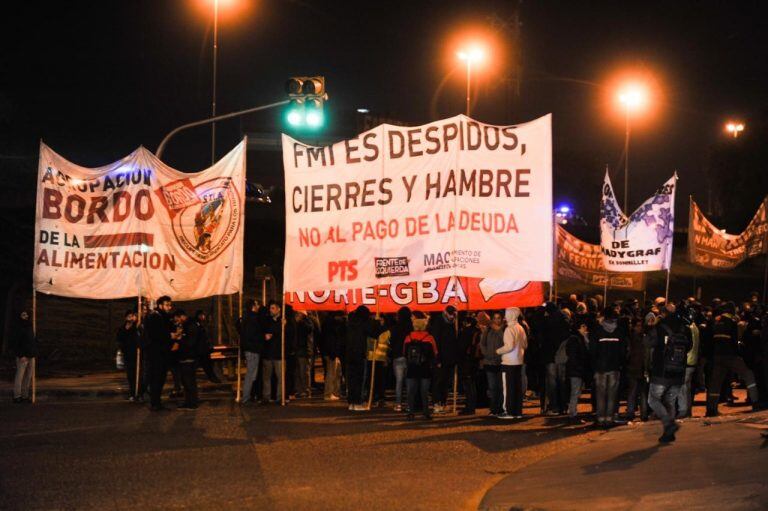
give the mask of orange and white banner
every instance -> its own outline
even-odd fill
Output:
[[[753,218],[743,232],[737,235],[729,234],[713,225],[706,217],[695,202],[691,199],[690,203],[688,245],[688,257],[690,262],[709,269],[730,269],[734,268],[750,257],[768,253],[768,196],[761,203]]]
[[[557,225],[556,231],[557,251],[555,266],[556,279],[572,280],[594,286],[604,287],[607,279],[609,288],[641,291],[645,289],[645,274],[641,272],[608,273],[606,270],[600,245],[591,244],[583,241],[569,233],[561,225]]]
[[[291,305],[298,310],[340,310],[349,312],[361,305],[367,306],[370,310],[385,313],[395,312],[405,305],[413,310],[432,311],[442,310],[449,305],[453,305],[459,310],[479,310],[500,309],[510,307],[534,307],[542,304],[544,293],[543,283],[456,277],[449,277],[424,281],[416,283],[401,283],[353,290],[316,292],[312,293],[300,292],[285,292],[286,304]]]
[[[38,177],[35,234],[34,289],[43,293],[77,298],[114,299],[142,295],[153,298],[169,294],[174,300],[186,300],[241,291],[243,271],[245,148],[245,140],[211,167],[196,173],[184,173],[167,166],[143,146],[117,162],[98,168],[81,167],[68,161],[41,142]]]
[[[356,289],[457,276],[526,281],[550,281],[552,276],[552,181],[551,116],[512,126],[492,126],[461,115],[414,128],[383,124],[354,138],[324,147],[308,146],[284,134],[282,140],[285,175],[286,211],[285,291],[308,291]]]

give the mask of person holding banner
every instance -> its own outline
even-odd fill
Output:
[[[436,367],[433,383],[434,413],[440,414],[445,412],[448,393],[448,386],[454,374],[459,355],[456,327],[457,308],[449,304],[441,314],[432,316],[428,326],[428,330],[437,343],[439,363]]]
[[[137,392],[136,386],[137,350],[139,347],[140,336],[137,324],[137,313],[133,310],[129,310],[125,312],[124,323],[118,330],[116,336],[116,340],[118,347],[124,355],[126,376],[127,376],[129,394],[127,400],[133,403],[142,392]],[[140,381],[140,387],[142,386]]]
[[[368,308],[360,305],[349,317],[346,335],[346,357],[345,355],[348,401],[350,411],[366,411],[367,407],[363,403],[362,390],[363,392],[366,355],[369,338],[376,338],[378,334],[378,327]]]
[[[148,342],[150,373],[150,405],[152,411],[160,411],[165,409],[161,402],[161,393],[169,370],[173,362],[172,347],[174,343],[172,333],[176,330],[173,326],[171,313],[173,306],[171,298],[167,296],[161,296],[157,301],[157,308],[148,315],[145,322],[145,332]]]
[[[30,318],[29,311],[22,311],[17,319],[12,331],[9,348],[16,361],[16,371],[14,380],[13,403],[20,403],[31,402],[30,386],[31,384],[34,360],[37,355],[37,341]]]

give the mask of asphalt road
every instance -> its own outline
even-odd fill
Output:
[[[486,492],[510,473],[570,447],[581,445],[603,434],[546,418],[532,418],[513,424],[483,417],[442,417],[435,420],[408,422],[388,408],[367,413],[349,413],[343,404],[301,401],[282,408],[273,405],[241,408],[228,399],[209,399],[195,412],[170,411],[152,414],[147,408],[115,399],[53,400],[33,405],[0,404],[0,509],[315,509],[476,509]]]

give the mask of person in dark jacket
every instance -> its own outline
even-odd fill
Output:
[[[716,416],[718,412],[718,405],[720,398],[720,392],[724,381],[729,373],[736,373],[739,379],[745,382],[750,400],[755,409],[759,409],[759,395],[754,374],[747,366],[738,351],[738,320],[733,302],[726,302],[721,308],[712,325],[712,341],[713,363],[711,378],[707,386],[707,416]]]
[[[14,380],[13,401],[15,403],[31,402],[31,394],[30,392],[34,361],[37,355],[37,341],[28,311],[22,311],[16,321],[12,328],[9,347],[10,353],[15,357],[16,365],[16,371]]]
[[[315,348],[314,345],[315,331],[313,322],[304,311],[296,311],[295,316],[296,338],[295,351],[296,367],[294,377],[294,389],[297,398],[303,398],[310,397],[311,371],[311,360],[313,360]]]
[[[648,360],[648,347],[646,341],[647,336],[645,332],[642,318],[638,316],[632,319],[629,341],[628,357],[626,367],[626,373],[628,381],[628,391],[626,417],[630,420],[634,419],[638,401],[639,403],[641,421],[647,421],[649,415],[648,400],[648,377],[649,373]]]
[[[444,413],[448,395],[448,387],[455,370],[459,357],[459,351],[456,327],[457,309],[449,304],[441,314],[434,315],[429,322],[428,331],[437,343],[437,350],[439,359],[432,382],[433,387],[434,413]]]
[[[649,343],[651,356],[648,405],[663,424],[663,434],[658,440],[663,443],[675,441],[675,433],[679,428],[675,421],[676,416],[675,405],[680,388],[684,383],[687,355],[692,346],[691,332],[676,310],[675,304],[668,303],[660,311],[660,317]],[[677,339],[686,341],[683,346],[681,342],[679,361],[682,360],[676,367],[671,364],[669,354],[674,347]]]
[[[283,322],[281,307],[277,301],[271,300],[268,306],[268,315],[264,320],[263,328],[264,336],[264,347],[262,353],[262,402],[266,404],[271,400],[272,388],[272,378],[275,374],[277,381],[276,402],[280,403],[282,400],[283,375],[282,370],[282,320]]]
[[[408,420],[413,420],[416,407],[416,397],[418,393],[421,398],[422,413],[427,420],[431,419],[429,408],[429,393],[430,381],[434,366],[439,363],[439,349],[434,338],[426,331],[428,321],[423,312],[415,311],[412,316],[414,330],[406,336],[403,345],[403,353],[407,361],[407,391],[409,411],[407,416]]]
[[[319,350],[324,362],[325,371],[324,380],[324,400],[336,401],[340,399],[341,392],[341,360],[344,354],[344,342],[346,335],[346,323],[344,315],[340,312],[333,312],[327,315],[322,324]]]
[[[596,424],[601,427],[609,427],[613,425],[618,395],[619,377],[625,359],[626,331],[619,327],[617,313],[613,307],[607,307],[604,311],[603,319],[593,331],[590,341],[590,348],[596,398]]]
[[[462,320],[458,339],[459,353],[459,376],[465,396],[465,407],[458,413],[461,415],[474,415],[477,404],[477,393],[476,376],[478,371],[479,359],[479,353],[480,331],[474,317],[467,315]]]
[[[208,379],[212,383],[221,383],[220,379],[217,375],[214,369],[213,362],[210,356],[214,350],[214,346],[208,333],[207,326],[207,314],[202,310],[196,310],[194,319],[198,334],[198,341],[200,348],[199,366],[203,369]]]
[[[561,384],[558,380],[557,364],[555,362],[555,356],[561,344],[567,340],[570,334],[570,328],[566,315],[552,302],[548,302],[545,306],[545,313],[539,346],[541,361],[544,365],[545,375],[546,409],[545,413],[552,415],[557,415],[565,408],[560,397],[562,395]]]
[[[504,344],[503,338],[504,334],[504,317],[502,311],[493,311],[491,318],[491,323],[482,335],[480,341],[480,352],[483,357],[483,367],[486,375],[489,401],[489,415],[496,416],[503,412],[503,399],[501,369],[501,356],[497,354],[497,350],[501,348]]]
[[[570,383],[570,396],[568,414],[571,419],[576,419],[578,414],[578,402],[583,388],[584,382],[590,378],[591,371],[589,345],[590,343],[588,325],[586,319],[578,319],[574,326],[574,331],[567,341],[566,348],[567,361],[566,362],[566,375]]]
[[[349,411],[365,411],[366,407],[362,403],[362,395],[368,338],[377,337],[378,331],[375,321],[371,317],[370,310],[364,306],[359,306],[349,317],[346,333],[346,351],[345,356]]]
[[[260,360],[260,356],[264,346],[265,336],[263,325],[263,319],[259,315],[259,303],[252,299],[247,302],[247,309],[242,322],[241,333],[241,350],[244,354],[246,361],[246,373],[243,385],[243,392],[241,400],[241,404],[246,404],[254,400],[254,384],[258,375]]]
[[[413,326],[411,318],[411,310],[407,307],[401,307],[397,313],[396,320],[390,330],[391,334],[390,339],[390,346],[393,359],[393,368],[395,379],[395,411],[402,411],[403,396],[407,367],[407,362],[403,351],[403,347],[405,339],[413,330]]]
[[[145,332],[149,354],[150,376],[150,406],[153,411],[159,411],[164,409],[161,402],[161,395],[168,371],[173,361],[172,347],[174,343],[172,335],[176,328],[172,325],[171,311],[173,306],[170,296],[162,296],[157,301],[157,308],[149,314],[145,321]]]
[[[140,346],[140,336],[137,324],[137,313],[133,310],[129,310],[125,312],[124,320],[124,324],[119,327],[116,334],[116,341],[119,350],[123,353],[125,369],[129,390],[128,401],[133,402],[144,392],[142,388],[137,394],[136,389],[136,377],[137,351]],[[140,381],[140,387],[144,386]]]
[[[178,340],[179,347],[176,354],[181,382],[184,390],[184,398],[183,402],[179,404],[178,408],[184,410],[192,410],[198,408],[198,396],[196,376],[197,363],[200,355],[199,337],[197,327],[194,321],[189,318],[185,311],[181,310],[177,310],[174,315],[178,322],[182,328],[181,336]]]

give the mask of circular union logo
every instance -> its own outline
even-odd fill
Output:
[[[201,202],[187,207],[173,217],[172,226],[175,237],[184,251],[196,262],[203,264],[213,261],[229,246],[239,233],[241,221],[241,205],[239,195],[231,178],[215,178],[195,185],[195,192]]]

